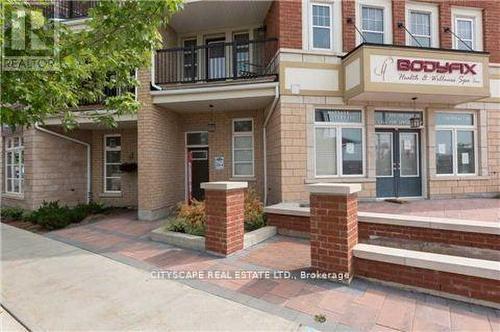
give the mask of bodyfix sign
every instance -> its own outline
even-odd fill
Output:
[[[370,55],[370,69],[372,82],[426,85],[446,86],[469,87],[483,87],[483,72],[482,63],[441,59],[417,58],[413,58],[402,56]]]

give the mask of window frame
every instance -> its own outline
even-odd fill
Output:
[[[453,113],[472,114],[473,125],[435,125],[435,131],[434,135],[435,145],[435,155],[437,155],[437,144],[436,137],[438,131],[449,131],[453,134],[451,135],[452,143],[452,149],[453,173],[437,173],[437,158],[435,158],[435,175],[438,177],[463,177],[478,176],[478,164],[479,160],[478,151],[478,138],[477,113],[468,111],[455,111],[451,112],[434,112],[434,120],[436,122],[437,114],[444,113]],[[474,146],[473,145],[474,152],[474,173],[458,173],[458,156],[457,137],[459,131],[473,132]]]
[[[326,110],[327,108],[322,107],[314,108],[313,138],[313,170],[314,178],[318,179],[339,178],[356,178],[365,177],[366,173],[366,144],[365,121],[365,115],[363,109],[353,109],[331,108],[334,111],[359,111],[361,114],[361,122],[357,123],[343,122],[319,122],[315,120],[315,115],[317,110]],[[337,174],[333,175],[317,175],[316,158],[316,128],[330,128],[336,130],[336,166]],[[362,159],[362,174],[343,174],[343,162],[342,139],[342,128],[353,129],[361,129]]]
[[[5,138],[5,167],[4,171],[5,177],[4,186],[4,192],[9,195],[17,196],[22,197],[24,194],[24,142],[23,136],[18,135]],[[14,180],[19,181],[19,191],[13,191],[14,185]],[[19,177],[14,177],[13,175],[16,164],[19,168]],[[16,153],[19,154],[19,159],[18,163],[14,163]],[[8,163],[8,155],[12,153],[11,163]],[[9,192],[7,183],[8,184],[9,180],[11,183],[11,189]],[[15,139],[18,139],[18,146],[14,146]],[[9,167],[11,170],[11,177],[8,176],[8,171]]]
[[[232,178],[251,178],[255,177],[255,134],[254,136],[255,130],[255,123],[253,118],[233,118],[231,124],[232,124],[231,139],[232,147],[231,145],[232,161]],[[251,137],[252,145],[251,152],[252,150],[252,170],[251,174],[239,175],[235,175],[235,167],[237,163],[248,163],[248,161],[242,162],[235,162],[235,137]],[[251,121],[252,125],[252,132],[235,132],[235,123],[240,121]],[[246,149],[238,149],[241,150],[249,150],[248,148]]]
[[[369,33],[380,34],[382,35],[382,43],[380,44],[386,44],[386,40],[385,13],[386,8],[382,6],[372,5],[367,3],[365,4],[360,4],[360,30],[363,35],[364,38],[366,38],[364,35],[365,32]],[[381,10],[382,12],[382,31],[368,30],[363,29],[363,10],[364,8],[368,8]]]
[[[439,48],[440,43],[439,30],[439,24],[438,20],[439,16],[439,7],[435,4],[430,3],[410,2],[406,2],[406,10],[405,19],[408,24],[409,22],[409,29],[411,33],[411,13],[413,12],[430,14],[430,48]],[[412,46],[413,38],[407,33],[405,33],[406,37],[406,46]],[[420,37],[419,34],[415,36]],[[419,47],[418,45],[413,47]]]
[[[411,46],[418,47],[432,47],[433,40],[432,31],[432,12],[423,11],[410,9],[409,12],[410,22],[409,20],[410,25],[409,29],[413,36],[417,38],[424,38],[429,40],[429,46],[425,46],[413,45]],[[428,15],[429,17],[429,34],[427,35],[422,35],[412,31],[411,32],[413,23],[411,20],[413,14]],[[410,39],[409,44],[411,45],[415,40],[410,36]]]
[[[472,20],[472,34],[473,44],[472,49],[475,51],[483,51],[484,44],[483,41],[484,37],[483,24],[483,14],[481,8],[473,7],[466,7],[452,6],[451,10],[451,14],[452,30],[457,32],[457,19],[464,20]],[[452,49],[458,49],[459,41],[455,36],[452,36]],[[471,51],[466,49],[461,51]]]
[[[467,45],[461,41],[471,41],[471,46],[470,46],[472,50],[476,50],[476,46],[475,25],[475,19],[471,17],[461,16],[459,15],[454,17],[454,23],[455,29],[458,29],[458,21],[465,21],[470,22],[471,26],[471,39],[465,39],[459,36],[461,40],[460,41],[457,37],[453,36],[454,42],[454,48],[458,50],[466,51],[470,51],[470,49],[466,47],[465,49],[460,49],[459,46],[461,43]],[[458,30],[454,30],[457,35],[458,35]]]
[[[356,0],[355,13],[355,21],[357,27],[362,27],[362,8],[363,6],[380,8],[383,9],[383,18],[384,22],[383,26],[384,30],[384,44],[393,44],[393,29],[392,0]],[[356,46],[360,45],[363,41],[363,39],[359,33],[355,33],[355,42]]]
[[[104,136],[103,141],[103,149],[104,153],[103,162],[104,167],[103,174],[103,192],[109,194],[121,194],[123,190],[116,191],[118,190],[107,190],[107,179],[113,179],[120,178],[120,188],[122,188],[122,176],[116,177],[107,177],[107,165],[121,165],[122,153],[122,138],[121,134],[109,134]],[[120,163],[107,163],[107,151],[120,151]],[[108,148],[106,143],[107,139],[111,137],[120,137],[120,148]]]
[[[334,27],[333,23],[334,17],[333,18],[334,12],[334,8],[332,3],[314,2],[310,2],[309,7],[309,28],[310,48],[311,50],[320,51],[330,51],[334,50]],[[314,47],[314,28],[315,28],[313,16],[313,11],[314,6],[327,7],[330,12],[330,24],[328,27],[322,26],[315,26],[321,28],[328,28],[329,30],[330,44],[330,48],[322,48]]]

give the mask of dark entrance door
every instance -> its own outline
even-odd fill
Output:
[[[191,183],[191,192],[193,198],[200,201],[204,199],[204,190],[199,186],[203,182],[209,182],[209,173],[208,148],[188,148],[188,152],[191,156],[191,172],[192,176]]]
[[[377,177],[376,184],[377,197],[417,197],[422,196],[420,134],[420,130],[398,129],[376,129],[376,173]]]

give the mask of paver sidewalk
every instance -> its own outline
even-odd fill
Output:
[[[1,224],[2,250],[2,276],[1,303],[7,308],[32,330],[218,330],[257,330],[294,331],[304,329],[299,324],[187,286],[177,282],[166,280],[156,281],[151,279],[149,273],[90,252],[32,233]]]

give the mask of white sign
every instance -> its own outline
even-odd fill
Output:
[[[349,154],[354,154],[355,152],[355,147],[354,143],[350,142],[348,143],[346,143],[346,153]]]
[[[446,152],[446,144],[444,144],[440,143],[439,145],[438,143],[438,153],[441,154],[445,154]]]
[[[215,170],[223,170],[224,168],[224,157],[222,156],[216,156],[214,159],[214,166]]]
[[[483,87],[483,63],[454,60],[423,58],[412,58],[403,56],[381,55],[370,55],[370,65],[371,81],[381,83],[415,84],[420,85],[448,86],[463,87]]]
[[[462,160],[462,164],[464,165],[468,165],[469,163],[469,153],[463,153],[461,154]]]
[[[412,149],[412,141],[409,139],[404,139],[404,150],[407,151],[411,151]]]

